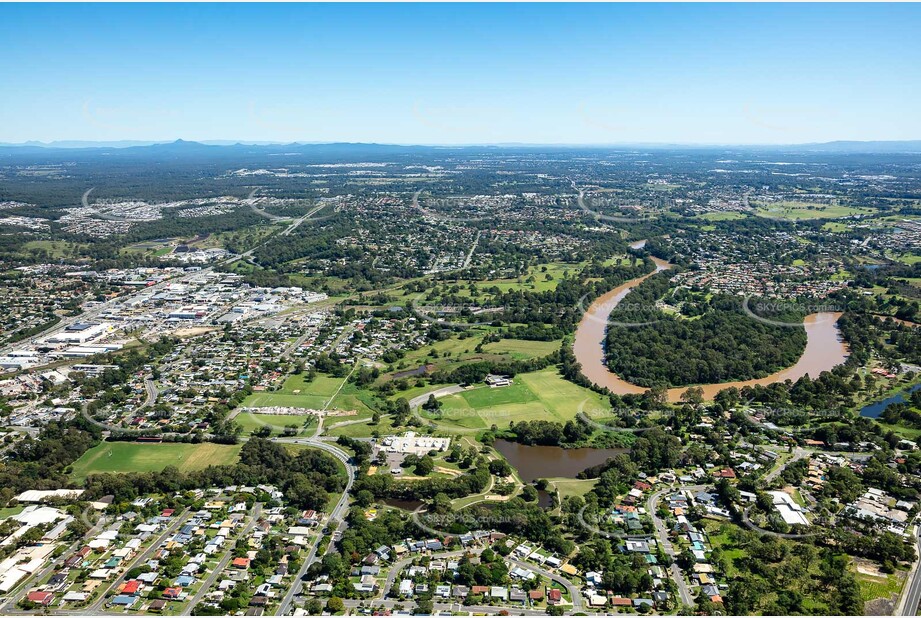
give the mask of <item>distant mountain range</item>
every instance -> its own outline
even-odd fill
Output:
[[[33,141],[15,144],[0,142],[0,154],[11,155],[17,154],[85,151],[111,154],[177,156],[207,154],[222,157],[237,154],[287,154],[340,155],[419,153],[434,151],[533,150],[701,150],[781,152],[792,153],[890,153],[921,154],[921,140],[891,141],[837,141],[821,143],[778,145],[683,144],[653,143],[591,144],[532,144],[518,143],[451,145],[409,145],[366,143],[293,142],[289,143],[263,141],[259,142],[222,140],[197,142],[179,139],[169,142],[127,140],[117,141],[63,141],[43,142]]]

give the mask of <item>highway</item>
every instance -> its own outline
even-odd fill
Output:
[[[40,333],[17,342],[0,347],[0,356],[12,350],[33,344],[37,341],[58,333],[64,331],[67,327],[79,322],[92,321],[105,312],[116,308],[133,295],[117,297],[102,303],[76,316],[62,318],[60,322]],[[271,235],[261,243],[245,252],[203,269],[185,273],[176,277],[168,278],[139,290],[136,295],[144,295],[160,291],[168,285],[174,283],[180,283],[209,274],[214,271],[215,266],[231,264],[239,260],[248,258],[257,249],[267,244],[275,235]],[[311,216],[326,206],[322,204],[316,206],[294,221],[277,235],[287,236]],[[41,368],[34,366],[33,370]]]

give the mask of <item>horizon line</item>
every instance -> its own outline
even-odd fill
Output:
[[[593,142],[406,142],[350,141],[346,140],[302,141],[297,140],[285,141],[270,140],[196,139],[177,138],[171,139],[126,139],[109,140],[57,139],[48,141],[40,140],[29,140],[21,142],[10,142],[0,141],[0,147],[32,147],[71,149],[102,147],[123,148],[178,144],[200,145],[222,147],[241,145],[246,146],[312,146],[335,145],[362,145],[408,147],[611,147],[661,146],[698,147],[795,147],[840,144],[896,144],[919,143],[921,139],[839,139],[826,141],[796,142],[707,142],[655,141]]]

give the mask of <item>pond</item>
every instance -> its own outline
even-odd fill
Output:
[[[421,500],[400,499],[394,498],[387,498],[382,501],[388,506],[408,511],[415,511],[425,503]]]
[[[579,473],[591,467],[604,463],[609,459],[619,454],[629,452],[629,449],[621,448],[600,449],[596,448],[584,448],[566,449],[555,446],[529,446],[501,439],[497,439],[492,446],[504,456],[512,467],[516,469],[524,482],[529,483],[540,478],[577,478]]]
[[[860,415],[866,417],[879,418],[888,406],[892,404],[906,402],[911,394],[921,389],[921,384],[917,384],[899,393],[874,403],[867,405],[860,410]]]

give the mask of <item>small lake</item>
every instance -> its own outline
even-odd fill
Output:
[[[860,410],[860,416],[875,418],[879,418],[881,415],[890,404],[901,403],[905,403],[911,394],[921,389],[921,384],[918,384],[892,396],[882,400],[866,406]]]
[[[609,459],[619,454],[629,452],[629,449],[621,448],[600,449],[596,448],[584,448],[566,449],[555,446],[529,446],[501,439],[497,439],[492,446],[505,457],[518,472],[526,484],[540,478],[576,478],[579,473],[591,467],[604,463]]]
[[[383,499],[383,503],[388,506],[412,512],[416,510],[424,504],[424,502],[420,500],[412,500],[392,498]]]
[[[553,506],[553,500],[552,495],[550,492],[542,490],[538,490],[538,500],[537,502],[538,506],[544,509],[551,509]]]

